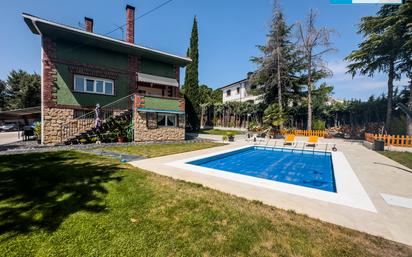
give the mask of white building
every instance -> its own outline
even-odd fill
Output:
[[[237,82],[221,87],[223,103],[230,101],[248,102],[255,103],[259,103],[261,100],[261,95],[254,95],[250,92],[257,88],[256,86],[252,86],[248,83],[248,79],[244,79]]]

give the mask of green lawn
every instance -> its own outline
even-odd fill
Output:
[[[408,152],[403,152],[389,151],[385,151],[383,152],[379,152],[383,155],[405,166],[411,169],[412,169],[412,153]]]
[[[246,132],[241,131],[229,130],[209,129],[202,129],[204,130],[199,130],[195,132],[198,133],[203,134],[220,135],[225,135],[230,132],[234,133],[236,135],[244,134]]]
[[[225,145],[221,143],[207,142],[200,142],[198,143],[188,143],[184,144],[180,143],[166,144],[137,145],[127,146],[120,146],[106,147],[102,150],[134,155],[138,155],[147,157],[151,158],[156,157],[167,155],[180,153],[208,148]]]
[[[175,180],[131,167],[116,160],[79,152],[68,151],[32,154],[0,156],[0,256],[7,256],[334,256],[412,256],[412,248],[403,245],[310,218],[290,211],[285,211],[203,187],[199,185]]]

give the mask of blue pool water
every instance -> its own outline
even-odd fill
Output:
[[[307,151],[303,151],[298,150],[293,152],[290,150],[284,149],[256,147],[251,147],[239,150],[206,158],[189,162],[189,164],[246,175],[266,179],[302,186],[308,187],[331,192],[336,192],[331,155],[330,153],[326,153]]]

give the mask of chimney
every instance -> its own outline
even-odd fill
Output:
[[[128,5],[126,7],[126,40],[129,44],[130,43],[134,44],[134,30],[135,12],[135,7]]]
[[[84,18],[85,24],[85,28],[87,32],[93,32],[93,19],[86,17]]]

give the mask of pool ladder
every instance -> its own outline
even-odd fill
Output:
[[[270,139],[271,138],[268,138],[265,143],[264,148],[265,150],[269,147]],[[303,147],[301,149],[301,155],[305,151],[306,143],[307,142],[303,142]],[[325,145],[324,154],[326,155],[328,149],[329,143],[326,143]],[[293,148],[291,150],[292,154],[298,147],[298,141]],[[277,142],[275,139],[274,142],[273,148],[276,148]],[[314,154],[315,150],[315,145],[312,149],[312,154]],[[282,151],[287,148],[284,147],[285,146],[281,147]],[[335,145],[331,148],[336,148],[336,144],[333,144]],[[260,142],[255,142],[255,145],[259,143]]]

